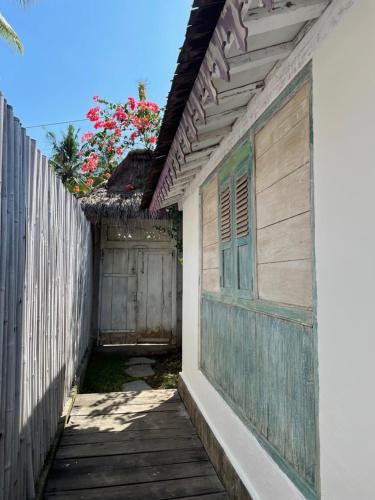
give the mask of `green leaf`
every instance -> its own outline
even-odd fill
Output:
[[[20,54],[23,54],[24,48],[22,43],[16,32],[13,29],[2,15],[0,13],[0,36],[8,43],[16,48]]]

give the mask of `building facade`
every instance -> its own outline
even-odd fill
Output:
[[[375,71],[367,61],[375,45],[375,4],[369,0],[311,1],[247,3],[226,0],[220,12],[156,184],[153,189],[152,209],[178,202],[184,217],[183,356],[181,390],[213,461],[233,498],[250,497],[263,500],[309,498],[370,500],[375,487],[371,449],[375,406],[371,397],[373,366],[372,286],[375,276],[375,239],[370,218],[374,210],[372,153]]]

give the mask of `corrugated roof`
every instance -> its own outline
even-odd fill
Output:
[[[225,0],[194,0],[183,45],[178,58],[176,70],[168,97],[164,116],[152,165],[150,169],[142,202],[142,208],[148,208],[151,202],[152,197],[179,124],[188,99],[197,76],[219,17],[225,4]]]

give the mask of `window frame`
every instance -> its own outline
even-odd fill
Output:
[[[218,173],[219,233],[219,243],[220,257],[219,255],[220,289],[222,294],[233,298],[252,299],[256,296],[254,287],[255,281],[254,245],[255,241],[253,199],[253,148],[250,139],[246,137],[246,140],[241,142],[233,151],[219,169]],[[247,176],[247,197],[248,231],[247,235],[237,236],[236,206],[236,186],[238,179],[244,176]],[[229,186],[231,217],[231,237],[229,241],[223,241],[221,231],[221,198],[222,194]],[[248,274],[248,288],[241,289],[239,281],[240,271],[240,264],[239,249],[247,245],[248,251],[246,260],[247,264],[246,270]],[[230,284],[226,286],[224,253],[230,249]]]

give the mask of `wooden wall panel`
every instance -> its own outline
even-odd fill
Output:
[[[258,242],[258,264],[273,262],[310,259],[311,257],[311,231],[310,212],[304,213],[258,230],[257,234]]]
[[[256,142],[257,155],[260,156],[292,129],[304,118],[308,116],[309,112],[309,84],[304,84],[288,102],[268,121],[267,126],[263,128],[257,133]]]
[[[258,293],[260,299],[269,300],[275,302],[291,304],[298,306],[305,307],[310,307],[312,302],[311,279],[311,259],[299,260],[261,264],[258,265]]]
[[[257,435],[260,441],[285,472],[293,475],[298,474],[311,498],[311,492],[316,487],[317,475],[317,456],[314,372],[315,347],[312,329],[290,321],[251,311],[241,307],[226,304],[214,299],[202,298],[201,366],[204,373],[236,413]]]
[[[261,156],[257,156],[256,192],[258,193],[275,183],[309,161],[309,122],[308,117],[306,117],[292,129]]]
[[[255,435],[270,455],[298,487],[306,498],[317,499],[318,482],[317,409],[316,338],[312,321],[312,231],[310,149],[309,84],[303,85],[290,99],[290,90],[295,91],[294,83],[278,101],[289,99],[279,111],[268,110],[266,115],[271,117],[255,135],[254,159],[255,213],[251,213],[251,243],[254,243],[255,259],[244,245],[239,251],[238,265],[241,271],[255,266],[256,290],[254,300],[239,293],[234,282],[232,269],[234,260],[229,249],[222,248],[222,285],[228,293],[215,295],[202,294],[201,320],[201,369],[211,383]],[[212,241],[214,230],[203,213],[205,224],[204,234],[203,263],[206,268],[216,259],[207,242]],[[215,274],[209,269],[203,269],[203,291],[210,290]],[[248,288],[248,284],[244,281],[240,288]],[[246,273],[240,272],[241,279]]]
[[[305,165],[279,181],[257,195],[257,228],[259,229],[290,218],[310,210],[310,170],[309,165]]]
[[[255,174],[256,196],[257,252],[257,273],[258,297],[263,300],[296,306],[312,308],[311,223],[311,179],[310,154],[309,84],[305,84],[279,111],[275,113],[255,136]]]
[[[217,178],[215,175],[212,180],[203,187],[202,192],[202,275],[202,289],[205,291],[218,292],[220,289],[219,264],[219,241],[218,208],[218,189]]]

